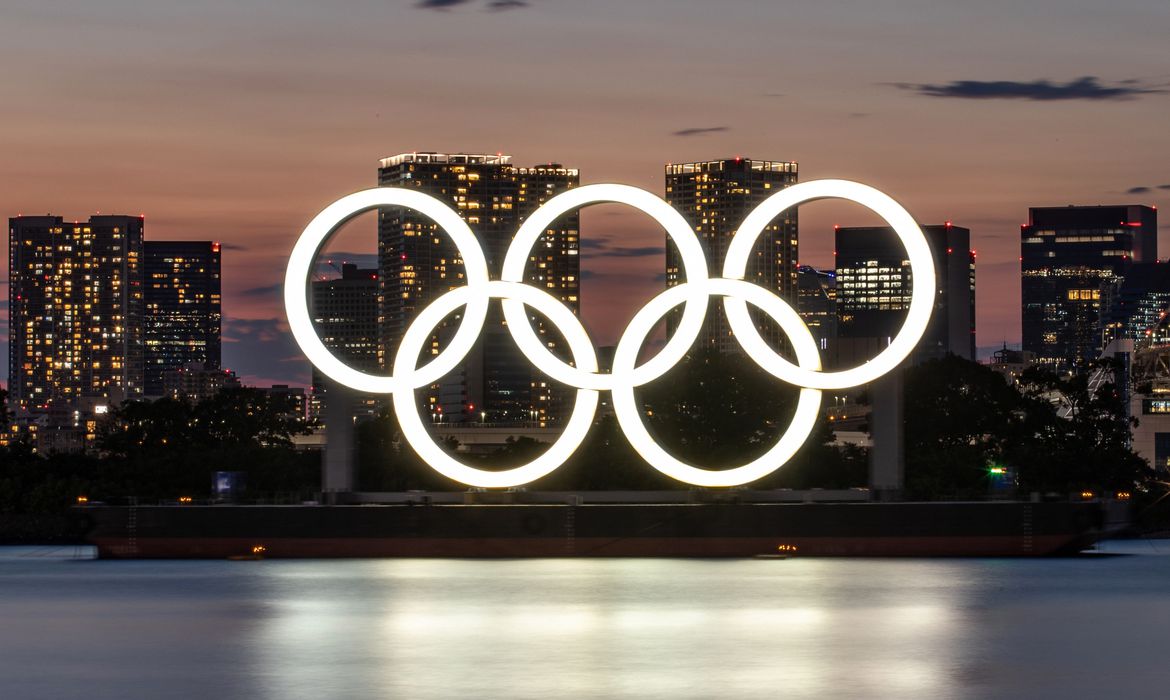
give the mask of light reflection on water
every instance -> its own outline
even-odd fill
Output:
[[[494,561],[443,560],[131,562],[75,561],[38,550],[0,547],[0,698],[209,697],[221,698],[448,697],[1165,697],[1170,691],[1170,670],[1163,660],[1170,641],[1170,558],[1170,543],[1110,544],[1141,555],[1047,560],[518,560]]]

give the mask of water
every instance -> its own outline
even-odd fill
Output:
[[[0,548],[0,698],[537,698],[564,697],[664,698],[822,697],[1170,697],[1170,541],[1111,543],[1104,549],[1120,555],[1049,560],[617,560],[424,560],[111,562],[75,560],[75,549]]]

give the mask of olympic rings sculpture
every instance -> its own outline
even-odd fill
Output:
[[[287,316],[294,338],[311,362],[334,381],[363,393],[390,394],[404,437],[429,466],[453,480],[477,487],[507,487],[525,484],[548,474],[564,463],[583,441],[591,427],[601,391],[611,391],[616,418],[632,446],[650,466],[679,481],[708,487],[733,486],[754,481],[780,468],[804,443],[817,421],[822,390],[845,388],[867,383],[890,371],[909,355],[926,330],[934,303],[936,276],[929,244],[911,215],[889,196],[869,186],[844,180],[820,180],[792,185],[769,197],[745,218],[729,245],[721,277],[711,278],[700,242],[686,220],[664,200],[645,190],[617,183],[579,186],[554,197],[523,222],[506,254],[500,280],[490,280],[484,253],[470,228],[460,216],[440,200],[415,190],[383,187],[356,192],[331,203],[306,226],[289,258],[284,293]],[[815,340],[795,309],[779,297],[743,279],[754,244],[767,225],[781,212],[805,202],[831,198],[850,200],[876,212],[892,227],[906,249],[913,279],[911,301],[904,324],[886,348],[865,364],[841,371],[822,372]],[[390,376],[370,375],[348,366],[330,352],[315,331],[308,308],[307,283],[319,251],[339,226],[361,213],[384,206],[407,207],[430,218],[451,237],[464,262],[467,284],[441,295],[419,313],[400,341]],[[690,465],[667,453],[646,430],[633,390],[663,375],[685,355],[701,331],[710,296],[722,296],[731,329],[748,356],[774,377],[801,388],[793,421],[778,441],[761,457],[735,468],[712,470]],[[553,295],[522,283],[530,250],[548,226],[564,213],[601,202],[626,204],[647,214],[663,226],[679,251],[686,281],[659,294],[637,312],[619,340],[610,373],[600,373],[594,347],[579,319]],[[500,299],[509,331],[525,357],[550,378],[576,389],[574,409],[561,434],[544,453],[526,464],[498,472],[463,465],[436,444],[418,413],[415,390],[435,382],[455,368],[471,350],[485,323],[490,299]],[[749,302],[771,317],[786,333],[796,354],[796,365],[774,351],[760,336],[748,313]],[[545,347],[529,323],[525,306],[541,312],[565,337],[574,364],[564,363]],[[676,331],[656,355],[639,366],[636,361],[643,343],[661,317],[681,303],[683,311]],[[438,324],[459,307],[466,307],[461,323],[445,349],[420,368],[416,361]]]

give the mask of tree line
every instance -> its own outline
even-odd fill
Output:
[[[1091,390],[1086,376],[1062,376],[1040,369],[1027,370],[1015,386],[985,366],[952,356],[905,369],[905,455],[906,497],[918,499],[982,498],[1005,483],[1014,494],[1140,491],[1153,482],[1150,467],[1128,446],[1131,427],[1119,388],[1109,382]],[[59,513],[82,495],[93,501],[119,502],[130,497],[146,502],[209,498],[213,471],[245,471],[249,499],[281,493],[292,499],[313,499],[320,487],[320,454],[294,450],[293,437],[311,432],[316,425],[290,412],[280,399],[255,389],[230,389],[199,403],[171,399],[121,404],[103,421],[95,450],[85,454],[36,454],[20,442],[0,450],[0,514]],[[671,454],[694,465],[713,469],[741,465],[763,454],[788,427],[799,391],[774,379],[745,357],[696,352],[639,392],[648,428]],[[688,489],[653,470],[633,451],[612,415],[601,413],[583,445],[564,466],[528,487],[535,490]],[[393,413],[387,410],[356,425],[357,485],[362,491],[463,490],[422,463],[401,437]],[[791,461],[750,488],[849,488],[867,485],[867,454],[863,448],[834,446],[831,424],[822,421]],[[461,461],[488,469],[500,469],[531,459],[548,445],[522,437],[490,455],[458,454]],[[1057,404],[1069,407],[1069,417],[1058,415]]]
[[[95,448],[85,453],[37,454],[27,442],[18,441],[0,451],[0,514],[29,514],[57,512],[84,497],[90,502],[120,503],[131,497],[147,504],[182,498],[205,499],[210,496],[212,475],[216,471],[246,471],[249,488],[256,494],[289,493],[289,497],[312,498],[319,485],[319,456],[294,450],[293,436],[310,433],[315,425],[292,413],[284,400],[257,389],[233,388],[197,403],[167,398],[151,401],[126,402],[111,411],[100,424]]]

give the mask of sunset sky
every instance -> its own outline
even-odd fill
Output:
[[[662,193],[664,163],[737,156],[800,162],[800,180],[842,176],[879,187],[898,199],[924,224],[949,220],[971,228],[978,255],[978,344],[1019,342],[1018,232],[1029,207],[1074,204],[1170,204],[1170,4],[1163,0],[823,1],[803,3],[668,0],[451,0],[227,1],[172,2],[4,0],[0,20],[0,216],[51,213],[80,220],[96,212],[145,214],[147,239],[213,239],[224,243],[224,364],[252,383],[307,383],[309,369],[284,326],[279,290],[287,255],[304,223],[336,197],[375,184],[378,158],[410,150],[510,153],[519,166],[553,161],[580,168],[582,183],[619,181]],[[661,288],[663,234],[645,217],[615,206],[587,209],[581,228],[586,247],[583,316],[597,344],[612,344],[637,306]],[[801,208],[801,262],[831,266],[832,226],[869,223],[866,212],[842,204],[820,203]],[[331,249],[336,258],[370,261],[375,245],[372,215],[353,223]],[[7,335],[7,246],[0,275],[1,334]],[[1163,216],[1161,257],[1170,257],[1169,216]]]

